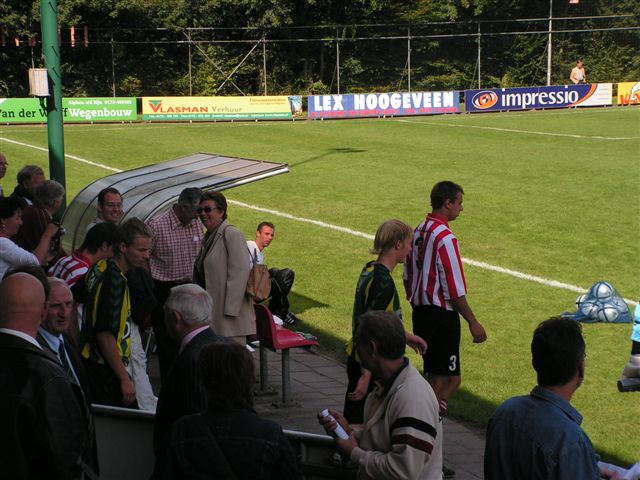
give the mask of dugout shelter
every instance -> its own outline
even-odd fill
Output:
[[[204,191],[213,190],[220,191],[288,172],[289,168],[287,164],[240,158],[201,152],[159,163],[112,174],[95,181],[78,193],[68,206],[62,219],[62,224],[67,233],[62,237],[62,245],[66,252],[71,252],[82,244],[88,225],[96,218],[98,193],[109,186],[115,188],[121,193],[123,201],[123,221],[129,218],[136,217],[145,222],[168,209],[178,198],[183,189],[190,187],[198,187]]]

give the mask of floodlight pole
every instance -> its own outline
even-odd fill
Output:
[[[478,89],[481,89],[481,24],[482,23],[478,22],[478,27],[477,48],[477,58],[478,78]]]
[[[550,0],[549,17],[549,21],[548,44],[547,67],[547,86],[551,86],[551,80],[552,58],[552,16],[553,0]]]
[[[407,32],[407,69],[408,81],[407,79],[408,85],[408,92],[411,92],[411,36],[410,27],[408,27]]]
[[[41,17],[42,45],[45,67],[47,68],[50,91],[50,95],[46,100],[47,116],[50,178],[55,180],[66,187],[62,100],[61,81],[60,50],[58,35],[57,5],[56,0],[41,0]],[[66,198],[63,198],[62,206],[55,218],[59,218],[66,207]]]
[[[337,90],[337,94],[340,94],[340,58],[339,37],[339,32],[337,26],[336,29],[336,68]]]

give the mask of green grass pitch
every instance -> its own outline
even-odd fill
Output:
[[[428,191],[437,180],[451,179],[465,188],[465,211],[452,225],[465,258],[588,289],[597,279],[609,280],[625,298],[640,301],[640,108],[610,108],[600,109],[333,121],[195,124],[73,125],[65,127],[66,153],[120,169],[128,169],[201,151],[288,163],[292,172],[225,192],[229,199],[370,234],[387,218],[400,218],[415,227],[428,210]],[[462,387],[449,406],[453,415],[483,426],[496,406],[509,396],[527,393],[535,383],[528,347],[536,324],[552,315],[573,309],[577,293],[466,264],[469,302],[488,331],[488,342],[473,346],[468,330],[462,329]],[[276,239],[265,255],[270,266],[291,267],[297,272],[291,307],[320,338],[322,348],[339,356],[350,332],[353,293],[359,270],[370,257],[371,240],[317,225],[268,214],[231,203],[228,216],[250,239],[259,220],[272,220],[276,225]],[[639,460],[638,417],[640,393],[618,394],[615,384],[630,353],[630,325],[584,324],[588,353],[586,379],[572,401],[585,417],[583,425],[600,454],[623,465]],[[0,127],[0,147],[11,163],[2,184],[7,194],[12,190],[17,170],[26,162],[48,166],[47,153],[9,141],[47,147],[46,128],[39,126]],[[67,158],[67,184],[70,197],[88,183],[111,172]],[[405,323],[410,329],[410,306],[403,303]],[[401,292],[401,268],[393,272]]]

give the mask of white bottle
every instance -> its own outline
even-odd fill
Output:
[[[334,436],[337,436],[338,438],[345,439],[345,440],[349,438],[349,436],[339,423],[336,420],[336,425],[337,425],[333,432]],[[325,409],[321,411],[321,415],[324,417],[328,418],[335,421],[335,418],[329,413],[328,409]]]

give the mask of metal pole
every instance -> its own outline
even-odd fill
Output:
[[[266,44],[265,37],[263,37],[263,65],[264,85],[264,96],[267,96],[267,79],[266,58]]]
[[[114,98],[116,95],[115,74],[115,70],[114,49],[114,44],[113,35],[111,35],[111,47],[112,67],[112,94]]]
[[[408,27],[407,40],[407,68],[408,78],[408,92],[411,92],[411,40],[410,27]]]
[[[61,81],[60,48],[57,31],[58,24],[57,15],[57,5],[56,0],[41,0],[41,22],[43,51],[45,67],[47,68],[50,88],[50,95],[47,99],[47,114],[49,161],[50,178],[57,181],[66,187],[64,141]],[[66,207],[66,198],[63,198],[62,206],[55,216],[58,220]]]
[[[478,54],[477,52],[478,76],[478,89],[481,89],[481,25],[482,24],[478,23],[478,29],[477,46]]]
[[[340,94],[340,52],[339,45],[338,28],[336,28],[336,64],[337,86],[337,93]]]
[[[549,17],[548,45],[547,68],[547,86],[551,86],[552,54],[552,16],[553,0],[550,0]]]
[[[192,96],[192,57],[191,38],[191,34],[189,31],[187,35],[188,37],[188,66],[189,88],[189,96]]]

